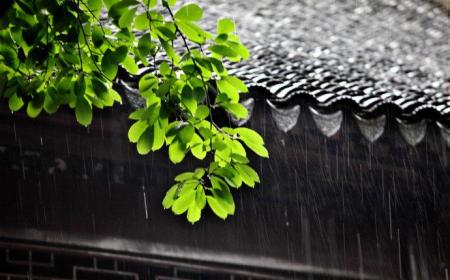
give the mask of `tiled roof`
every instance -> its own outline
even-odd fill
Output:
[[[437,127],[446,143],[450,145],[450,14],[436,5],[424,0],[216,0],[195,0],[205,9],[203,27],[214,30],[216,20],[223,16],[234,18],[237,26],[237,33],[251,51],[250,60],[228,64],[229,72],[240,77],[252,88],[261,88],[244,97],[243,104],[252,112],[256,99],[263,99],[271,107],[271,115],[278,127],[286,133],[296,126],[300,112],[309,112],[318,128],[325,136],[330,137],[339,132],[343,118],[343,110],[351,110],[361,132],[368,141],[374,142],[383,134],[387,122],[397,122],[400,133],[409,145],[415,146],[424,139],[428,124]],[[130,103],[134,107],[144,106],[135,89],[137,80],[130,77],[121,81]],[[235,125],[243,125],[248,120],[236,120],[232,119]],[[152,71],[144,67],[141,71]]]
[[[267,99],[276,105],[284,105],[303,98],[314,101],[315,106],[327,108],[339,103],[350,103],[361,114],[382,115],[377,113],[387,106],[397,110],[400,118],[422,118],[430,114],[441,121],[450,117],[450,18],[446,12],[434,4],[421,0],[236,0],[199,0],[200,4],[206,8],[207,21],[226,15],[234,18],[237,24],[237,33],[251,49],[251,60],[231,66],[232,72],[245,80],[252,86],[262,87],[268,90]]]

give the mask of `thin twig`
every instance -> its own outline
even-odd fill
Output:
[[[78,39],[77,41],[78,51],[78,55],[79,55],[81,72],[85,71],[83,69],[83,62],[82,58],[80,44]],[[77,35],[79,34],[79,30],[80,28],[83,29],[83,27],[80,22],[80,26],[79,24],[78,26],[77,24]],[[81,21],[79,19],[80,15],[77,9],[77,17],[79,21]],[[79,5],[80,0],[78,0],[78,7]],[[85,43],[87,43],[86,41],[85,39]]]
[[[104,37],[110,46],[114,46],[112,44],[107,37],[107,35],[100,20],[96,16],[93,12],[83,0],[80,0],[82,4],[86,7],[89,12],[94,18],[95,19],[96,19],[99,24],[104,35]]]
[[[172,11],[168,5],[165,5],[165,6],[169,13],[176,29],[176,32],[178,32],[183,41],[184,45],[188,52],[193,62],[194,66],[196,70],[200,76],[204,90],[208,107],[209,107],[210,111],[209,118],[210,116],[210,130],[212,131],[213,124],[215,126],[216,126],[213,119],[212,108],[208,93],[208,87],[206,83],[202,74],[201,70],[192,54],[191,50],[184,35],[180,30],[176,22]],[[212,139],[210,139],[210,149],[212,153]],[[213,160],[213,156],[211,153],[211,163]]]
[[[81,22],[80,18],[78,16],[78,21],[81,28],[82,33],[87,47],[88,47],[89,52],[92,60],[95,66],[101,75],[109,81],[112,82],[103,72],[97,64],[95,60],[94,59],[92,49],[90,48],[88,40]],[[79,12],[77,9],[77,14],[79,14]]]

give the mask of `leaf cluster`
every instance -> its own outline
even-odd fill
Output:
[[[113,88],[120,67],[131,75],[138,76],[141,68],[146,67],[152,70],[139,77],[139,94],[145,101],[145,106],[131,113],[129,117],[132,121],[128,134],[129,141],[136,144],[137,152],[143,155],[167,147],[169,158],[175,164],[182,162],[188,154],[200,160],[209,162],[206,167],[178,175],[175,179],[176,183],[169,189],[163,201],[164,208],[170,208],[177,215],[187,213],[187,219],[192,223],[199,221],[203,209],[207,206],[219,217],[223,219],[235,213],[235,205],[231,191],[245,185],[253,188],[260,180],[258,174],[249,164],[246,151],[250,150],[262,157],[269,157],[263,139],[257,132],[243,127],[235,128],[219,126],[214,119],[214,111],[223,110],[239,119],[248,118],[248,111],[239,101],[241,95],[249,91],[246,86],[239,78],[229,75],[223,63],[226,59],[234,63],[249,57],[249,53],[236,34],[234,21],[225,17],[218,20],[215,35],[207,31],[200,26],[204,11],[195,3],[188,3],[175,9],[176,0],[38,0],[34,1],[16,0],[0,21],[0,97],[7,99],[10,110],[14,112],[26,107],[27,115],[35,119],[42,111],[52,114],[62,106],[74,109],[77,121],[84,126],[91,124],[93,108],[105,108],[121,102],[121,96]]]

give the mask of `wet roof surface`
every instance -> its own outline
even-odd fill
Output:
[[[268,99],[274,103],[285,104],[303,98],[311,99],[319,106],[327,108],[338,103],[349,102],[361,113],[376,114],[385,107],[394,107],[402,117],[417,117],[421,118],[430,114],[434,117],[448,120],[450,115],[450,18],[444,10],[428,2],[417,0],[361,0],[355,1],[337,0],[251,0],[247,1],[235,0],[199,0],[205,9],[206,25],[213,24],[212,20],[222,16],[230,16],[236,20],[238,34],[251,50],[251,60],[231,66],[232,72],[245,80],[252,86],[262,87],[268,90]]]

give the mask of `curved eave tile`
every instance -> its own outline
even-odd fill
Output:
[[[401,120],[397,118],[397,122],[399,126],[400,132],[404,139],[409,145],[414,146],[415,146],[421,142],[425,136],[426,132],[427,125],[426,120],[423,120],[417,123],[411,123],[413,124],[406,123]]]
[[[311,107],[309,107],[309,111],[310,111],[314,121],[316,125],[323,135],[330,137],[336,134],[339,130],[341,126],[343,118],[343,114],[342,111],[338,111],[334,113],[328,114],[324,114],[319,112]]]

